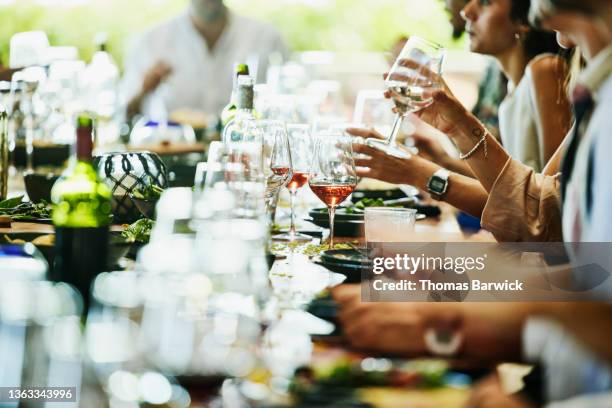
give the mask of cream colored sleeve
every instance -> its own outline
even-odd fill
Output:
[[[562,233],[559,174],[552,176],[546,176],[537,173],[531,168],[517,161],[510,158],[494,183],[482,214],[481,223],[482,227],[492,233],[499,242],[559,242],[563,241]]]

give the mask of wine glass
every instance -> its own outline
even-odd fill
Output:
[[[265,180],[266,185],[265,194],[266,212],[269,218],[270,223],[274,222],[274,217],[279,190],[286,185],[292,177],[293,165],[287,130],[285,123],[281,121],[271,120],[260,120],[255,123],[256,130],[255,133],[257,138],[261,140],[262,156],[262,170]]]
[[[329,248],[333,250],[334,228],[334,217],[336,207],[346,199],[355,189],[358,179],[356,175],[351,138],[342,135],[337,132],[331,133],[324,132],[317,135],[313,159],[311,166],[309,178],[309,185],[314,194],[328,206],[330,230],[330,241]]]
[[[309,175],[310,163],[313,151],[312,139],[310,132],[310,126],[305,124],[292,124],[287,126],[289,144],[293,169],[291,178],[287,185],[290,194],[291,220],[289,232],[274,236],[272,239],[292,242],[297,241],[308,241],[313,240],[311,236],[297,232],[295,226],[295,211],[294,207],[295,199],[298,189],[307,183]]]
[[[384,151],[389,154],[402,158],[409,157],[408,152],[398,147],[396,142],[403,119],[409,112],[415,112],[428,106],[433,102],[432,91],[440,87],[438,77],[441,73],[445,50],[439,45],[421,38],[413,36],[406,43],[392,67],[385,81],[385,86],[391,93],[397,111],[397,115],[389,139],[385,141],[374,139],[368,139],[367,144]]]

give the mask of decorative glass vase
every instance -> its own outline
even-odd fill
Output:
[[[95,157],[94,162],[99,176],[111,189],[113,197],[112,204],[114,223],[132,223],[142,215],[130,197],[136,190],[144,191],[153,185],[163,188],[168,188],[168,182],[166,166],[158,155],[154,153],[144,151],[137,152],[110,153]]]

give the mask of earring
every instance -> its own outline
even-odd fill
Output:
[[[518,31],[514,36],[516,40],[520,42],[521,40],[521,35]]]

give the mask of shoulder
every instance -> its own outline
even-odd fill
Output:
[[[185,24],[189,20],[185,12],[163,21],[151,27],[142,33],[139,38],[141,42],[152,42],[154,43],[169,37],[178,32],[178,29]]]
[[[241,29],[258,36],[263,36],[269,38],[280,38],[281,36],[279,32],[270,24],[265,22],[247,17],[233,13],[232,14],[232,18],[236,26],[241,27]]]
[[[527,72],[536,86],[536,90],[538,84],[548,84],[556,82],[563,84],[568,71],[568,64],[562,57],[551,54],[543,54],[532,59],[527,66]]]

